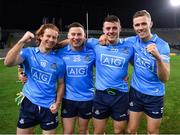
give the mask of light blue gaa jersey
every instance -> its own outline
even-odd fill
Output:
[[[30,47],[23,49],[20,53],[21,57],[25,60],[23,62],[23,66],[25,69],[25,75],[26,73],[28,79],[23,88],[23,94],[33,103],[37,105],[42,107],[49,108],[56,98],[56,86],[57,80],[63,78],[65,74],[65,65],[62,59],[59,58],[55,52],[51,51],[51,52],[47,54],[43,53],[40,52],[39,48],[31,48]]]
[[[88,48],[85,45],[82,51],[74,51],[71,49],[71,45],[67,45],[67,46],[59,50],[58,54],[64,61],[66,65],[66,74],[65,78],[66,88],[63,98],[76,101],[88,101],[93,99],[94,92],[93,77],[93,69],[95,62],[95,55],[93,50]]]
[[[162,83],[159,79],[157,75],[157,67],[155,58],[149,53],[148,53],[146,48],[147,46],[148,45],[152,43],[156,44],[157,49],[159,52],[163,61],[164,62],[169,63],[170,57],[169,58],[170,49],[168,43],[164,41],[155,34],[154,34],[152,38],[152,39],[147,42],[143,42],[138,36],[134,37],[130,37],[128,40],[132,42],[134,42],[134,49],[135,53],[134,60],[134,70],[131,83],[131,86],[140,92],[148,95],[159,96],[161,96],[165,94],[165,90],[164,83]]]
[[[129,42],[122,39],[116,44],[103,46],[99,44],[97,39],[92,38],[87,40],[87,45],[95,50],[96,58],[96,89],[100,90],[104,90],[109,88],[113,88],[119,90],[119,91],[128,92],[128,84],[124,79],[128,74],[128,63],[132,58],[133,60],[133,45]]]

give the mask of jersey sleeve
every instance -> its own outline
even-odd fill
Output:
[[[28,56],[29,52],[29,48],[24,48],[20,51],[20,55],[23,60],[25,60]]]
[[[159,51],[160,54],[163,61],[163,62],[168,63],[170,62],[170,48],[168,43],[164,42],[163,45],[163,46]]]
[[[161,52],[161,55],[163,62],[169,63],[170,61],[170,50],[169,45],[167,45],[164,50],[162,54]]]
[[[88,40],[87,38],[86,45],[86,46],[92,49],[94,49],[97,44],[99,43],[98,39],[94,38],[89,38]]]

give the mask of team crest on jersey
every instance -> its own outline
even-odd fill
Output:
[[[122,52],[126,54],[128,54],[129,51],[127,47],[123,49]]]
[[[77,55],[73,56],[73,61],[76,62],[82,61],[81,60],[81,59],[80,55]]]
[[[46,67],[48,62],[44,60],[42,60],[41,59],[40,64],[42,67]]]
[[[31,60],[34,61],[35,61],[35,57],[33,56],[31,56]]]
[[[86,61],[90,61],[90,55],[87,54],[84,59]]]
[[[56,62],[55,64],[54,62],[51,66],[52,69],[56,70],[57,68]]]

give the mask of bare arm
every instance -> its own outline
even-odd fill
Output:
[[[25,44],[20,41],[19,40],[17,44],[16,42],[16,44],[7,54],[4,61],[4,65],[7,66],[11,67],[12,66],[17,65],[21,63],[22,63],[23,60],[21,58],[19,54],[21,49],[22,49],[24,45]]]
[[[167,82],[169,80],[170,72],[170,64],[168,63],[162,62],[162,60],[157,60],[157,72],[159,79],[163,82]]]
[[[69,39],[65,39],[61,41],[58,41],[57,46],[62,48],[63,47],[64,47],[68,44],[70,43]]]
[[[163,82],[167,82],[169,80],[170,72],[170,64],[168,63],[163,62],[161,57],[157,49],[155,44],[151,44],[147,46],[147,51],[151,53],[155,58],[157,63],[157,72],[159,79]]]
[[[26,32],[24,36],[18,41],[12,49],[8,52],[4,61],[4,65],[6,66],[10,66],[8,67],[12,66],[17,65],[23,62],[23,59],[21,58],[19,54],[21,50],[25,44],[26,43],[30,41],[32,40],[30,39],[34,38],[34,36],[31,32]]]
[[[64,95],[64,79],[60,79],[62,80],[58,80],[58,85],[57,92],[56,103],[59,104],[61,103],[63,95]]]
[[[51,105],[50,109],[52,113],[56,113],[57,112],[60,105],[61,104],[64,93],[64,79],[60,79],[59,81],[58,79],[57,93],[56,97],[56,101]]]

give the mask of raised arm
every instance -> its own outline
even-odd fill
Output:
[[[33,37],[34,39],[34,34],[28,31],[29,32],[26,32],[22,38],[18,41],[12,49],[8,52],[4,61],[4,65],[7,66],[11,67],[12,66],[17,65],[23,62],[23,60],[20,56],[20,54],[19,54],[21,50],[26,43],[30,42]]]
[[[169,63],[163,62],[162,58],[157,49],[155,44],[151,44],[147,46],[147,51],[151,53],[155,58],[157,63],[157,72],[159,79],[163,82],[167,82],[169,80],[170,72],[170,65]]]

